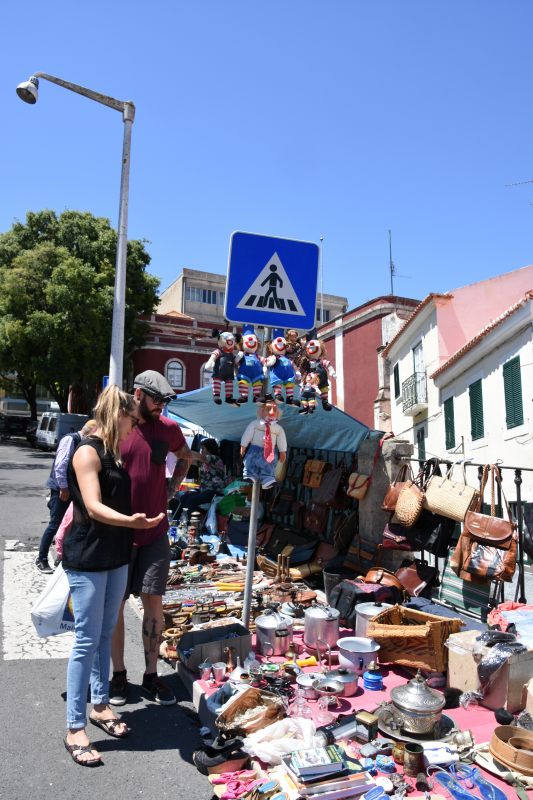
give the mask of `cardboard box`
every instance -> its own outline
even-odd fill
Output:
[[[178,653],[181,662],[190,670],[196,670],[201,663],[208,660],[212,663],[226,661],[225,648],[230,647],[235,648],[235,658],[240,656],[241,664],[252,649],[250,631],[240,623],[236,622],[204,630],[186,632],[181,638],[178,645]]]
[[[522,710],[525,704],[524,688],[533,674],[533,649],[523,653],[512,655],[502,667],[494,679],[490,691],[481,702],[481,705],[493,710],[504,708],[513,713]],[[460,689],[463,692],[479,690],[478,664],[482,657],[490,652],[489,648],[481,647],[476,640],[479,635],[479,631],[466,631],[450,635],[447,644],[449,652],[448,669],[448,686]]]

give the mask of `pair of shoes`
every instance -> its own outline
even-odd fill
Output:
[[[109,704],[116,706],[121,706],[126,704],[128,699],[128,688],[127,673],[125,669],[124,671],[114,672],[109,685]]]
[[[122,739],[126,737],[130,731],[130,728],[126,726],[125,730],[119,733],[116,730],[118,726],[124,725],[120,718],[100,719],[95,718],[89,715],[89,721],[94,725],[107,733],[114,738]]]
[[[101,757],[85,760],[80,758],[83,754],[92,752],[93,748],[90,746],[84,746],[77,744],[68,745],[66,736],[63,741],[66,748],[74,762],[82,766],[91,767],[99,766],[103,764]]]
[[[164,706],[168,706],[176,704],[176,698],[170,689],[160,677],[155,673],[151,674],[145,674],[143,677],[142,686],[153,701]]]
[[[43,559],[37,558],[35,562],[35,565],[39,571],[45,574],[52,574],[53,570],[50,565],[47,559]]]
[[[249,760],[249,755],[241,749],[242,739],[238,743],[224,750],[217,750],[208,745],[202,750],[198,750],[192,753],[192,759],[198,771],[203,775],[207,775],[213,772],[217,773],[232,772],[242,769]]]
[[[273,479],[268,479],[262,483],[262,488],[263,490],[267,490],[273,487],[277,482],[274,477]]]

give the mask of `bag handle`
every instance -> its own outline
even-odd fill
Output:
[[[499,466],[495,464],[490,466],[491,474],[491,516],[496,516],[495,511],[495,480],[499,487],[507,510],[507,512],[509,521],[514,524],[513,516],[502,485],[502,481],[501,470]]]
[[[381,452],[384,441],[395,436],[391,433],[387,433],[380,439],[377,447],[375,452],[370,473],[368,477],[368,486],[370,486],[374,470]]]
[[[481,480],[481,485],[478,499],[475,510],[476,514],[480,512],[482,508],[484,499],[484,492],[485,488],[488,478],[488,474],[490,465],[484,465]]]

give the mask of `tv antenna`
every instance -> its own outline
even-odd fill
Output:
[[[401,275],[396,272],[396,267],[392,258],[392,238],[391,231],[390,228],[388,232],[389,236],[389,265],[390,277],[391,295],[394,295],[394,291],[393,280],[395,276],[401,278],[409,278],[410,276]]]

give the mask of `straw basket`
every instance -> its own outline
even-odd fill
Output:
[[[380,644],[379,659],[382,663],[393,663],[404,666],[439,672],[446,671],[448,651],[444,644],[450,634],[459,632],[464,623],[459,619],[448,619],[396,605],[383,611],[369,621],[366,635]]]

